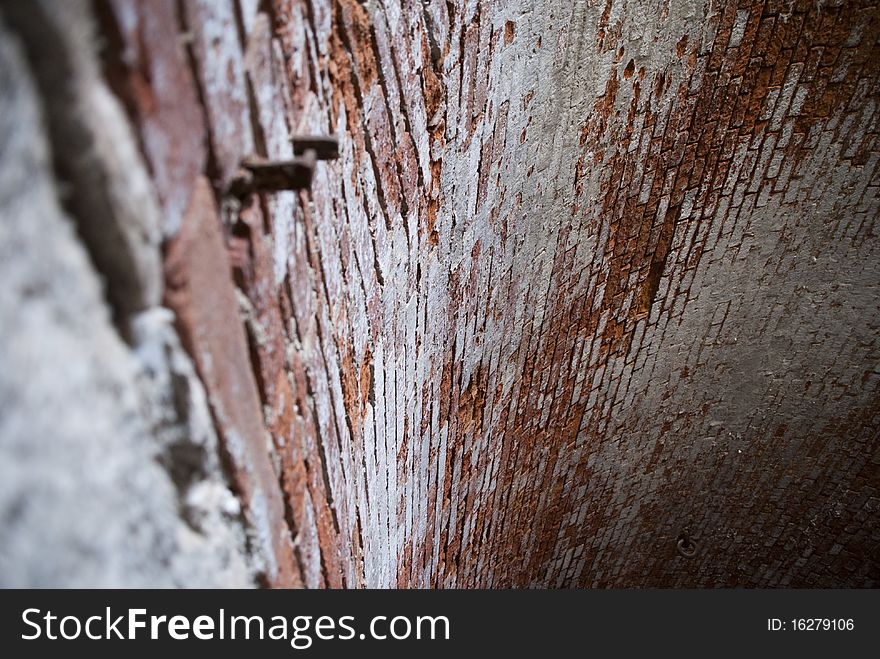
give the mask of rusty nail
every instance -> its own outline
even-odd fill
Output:
[[[306,152],[306,155],[288,160],[271,160],[253,157],[247,158],[242,161],[240,169],[230,184],[229,193],[237,197],[241,197],[252,192],[274,192],[288,190],[306,189],[310,187],[314,171],[316,158],[313,153]]]
[[[317,160],[333,160],[339,158],[339,146],[338,141],[334,136],[316,135],[296,135],[292,137],[293,148],[296,155],[304,155],[310,150],[314,150]]]
[[[325,136],[294,136],[293,141],[295,157],[288,160],[274,160],[253,156],[243,159],[239,170],[230,183],[228,189],[230,195],[241,198],[253,192],[274,192],[286,190],[297,190],[310,188],[317,161],[338,158],[338,141],[335,137]]]

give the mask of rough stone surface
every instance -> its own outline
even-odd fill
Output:
[[[84,200],[76,187],[61,192],[54,173],[37,87],[16,34],[0,23],[0,216],[4,237],[0,247],[0,431],[0,584],[5,587],[87,586],[92,587],[248,586],[254,579],[236,499],[228,489],[220,467],[215,436],[202,387],[173,329],[169,311],[152,306],[122,318],[128,343],[122,337],[105,298],[106,290],[92,263],[109,263],[86,250],[78,232],[80,218],[67,215],[57,200],[65,197],[74,209],[92,208],[88,222],[102,222],[109,232],[115,223],[132,222],[130,178]],[[97,165],[133,171],[140,163],[127,160],[137,149],[116,143],[111,160],[101,160],[102,148],[95,148]],[[133,242],[133,249],[155,251],[133,255],[126,268],[161,260],[157,243]],[[161,273],[145,269],[140,283],[145,290],[162,291]],[[105,126],[106,135],[125,135],[129,128],[124,121],[117,127]],[[120,202],[112,213],[104,203],[89,203],[115,195]],[[158,215],[142,208],[137,221],[155,219]],[[72,35],[85,27],[80,21],[68,25]]]
[[[880,10],[873,0],[532,0],[370,0],[167,0],[146,4],[98,2],[105,76],[126,108],[161,205],[167,304],[201,381],[250,540],[247,551],[269,585],[470,587],[679,586],[871,586],[880,583],[880,258],[876,236],[880,196]],[[257,195],[234,203],[222,194],[243,156],[289,157],[291,135],[328,132],[340,137],[340,161],[319,164],[310,192]],[[685,531],[697,545],[692,559],[675,551]]]
[[[59,179],[65,187],[64,205],[78,219],[77,229],[98,269],[104,274],[108,300],[121,326],[128,315],[142,311],[158,304],[161,296],[161,258],[159,247],[158,211],[148,173],[138,154],[131,126],[127,123],[116,99],[101,79],[93,45],[96,39],[91,21],[85,20],[88,4],[80,0],[68,2],[9,3],[4,15],[22,39],[38,85],[52,143],[53,163]]]

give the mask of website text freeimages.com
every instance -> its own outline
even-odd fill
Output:
[[[193,617],[185,615],[150,615],[145,608],[130,608],[121,613],[114,612],[107,606],[103,614],[84,617],[73,615],[60,616],[52,612],[34,608],[25,609],[21,614],[25,629],[20,638],[26,640],[72,640],[82,638],[94,640],[114,639],[121,640],[171,639],[176,640],[236,640],[285,640],[295,649],[307,649],[317,640],[407,640],[450,640],[450,620],[445,616],[373,616],[366,625],[357,623],[355,616],[323,616],[301,615],[296,616],[230,615],[222,608],[214,615],[200,615]]]

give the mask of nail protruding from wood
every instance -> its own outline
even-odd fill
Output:
[[[228,186],[228,194],[240,198],[254,192],[275,192],[287,190],[300,190],[310,188],[317,161],[337,159],[339,155],[338,141],[335,137],[321,136],[294,136],[293,141],[295,158],[287,160],[273,160],[257,156],[250,156],[243,159],[239,170]]]
[[[318,160],[336,160],[339,156],[339,144],[337,138],[332,136],[316,135],[294,135],[292,138],[293,147],[295,155],[304,155],[310,150],[314,151]]]

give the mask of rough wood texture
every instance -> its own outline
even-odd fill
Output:
[[[876,236],[880,192],[880,10],[872,0],[451,0],[192,0],[143,2],[99,1],[106,78],[129,112],[162,206],[167,267],[180,234],[199,241],[195,220],[222,224],[236,297],[221,276],[217,252],[204,245],[215,283],[190,262],[199,287],[172,305],[206,388],[227,461],[254,524],[253,482],[268,500],[257,536],[272,551],[266,578],[270,585],[471,587],[672,586],[868,586],[880,583],[880,251]],[[340,161],[318,164],[310,192],[253,195],[239,202],[222,196],[244,156],[290,159],[292,134],[337,134]],[[684,531],[696,542],[695,557],[681,557],[675,543]],[[228,326],[235,317],[244,322],[248,345]]]

